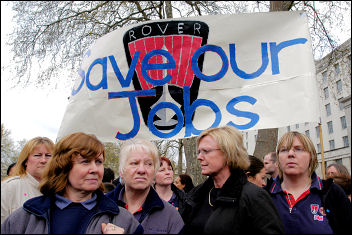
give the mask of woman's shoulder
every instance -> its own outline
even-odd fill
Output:
[[[243,185],[242,196],[242,197],[250,199],[256,199],[260,198],[262,199],[266,198],[270,198],[270,196],[268,192],[265,189],[258,186],[250,182],[248,182]]]

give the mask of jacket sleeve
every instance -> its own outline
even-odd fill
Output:
[[[248,196],[249,200],[247,200],[247,205],[246,205],[250,219],[252,220],[251,225],[253,230],[259,233],[272,234],[284,234],[284,228],[281,219],[277,210],[268,192],[261,188],[255,187]]]

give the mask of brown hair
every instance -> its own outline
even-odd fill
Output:
[[[304,150],[308,152],[310,156],[310,161],[308,171],[309,169],[309,175],[312,176],[318,164],[317,155],[313,142],[311,141],[309,137],[304,134],[295,131],[291,131],[284,134],[279,140],[276,152],[277,156],[280,157],[279,153],[282,148],[291,149],[293,144],[293,141],[294,137],[297,137],[303,146]],[[279,165],[279,173],[281,179],[283,175],[283,173],[280,164]]]
[[[50,162],[46,167],[43,174],[43,178],[40,184],[39,188],[41,192],[45,195],[63,194],[68,184],[68,176],[73,166],[73,162],[76,157],[80,156],[86,159],[90,160],[95,158],[102,154],[105,161],[105,149],[103,143],[100,142],[95,135],[82,133],[83,132],[77,132],[64,137],[56,144],[54,149],[52,158]],[[104,187],[102,183],[98,189],[99,190],[104,191]]]
[[[249,168],[247,169],[246,174],[249,176],[255,177],[255,175],[259,173],[264,167],[264,163],[258,158],[252,155],[247,155],[249,156],[250,164]]]
[[[19,155],[16,165],[15,165],[13,170],[14,172],[13,176],[23,176],[27,174],[26,171],[26,163],[30,154],[33,152],[34,148],[41,144],[45,145],[48,151],[52,152],[54,147],[54,145],[53,141],[46,137],[35,137],[28,141],[24,146],[22,150]]]
[[[174,170],[173,166],[171,162],[167,157],[163,156],[161,157],[160,158],[160,168],[162,165],[162,161],[165,161],[170,167],[171,165],[172,170],[174,171]]]
[[[333,163],[329,165],[326,169],[326,170],[331,167],[333,167],[331,166],[335,167],[338,172],[338,175],[341,175],[346,177],[350,177],[350,175],[346,167],[343,165],[337,163]]]

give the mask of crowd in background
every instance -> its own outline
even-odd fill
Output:
[[[111,168],[104,167],[105,155],[104,145],[95,135],[79,132],[68,135],[55,144],[47,137],[36,137],[27,142],[23,148],[16,162],[9,166],[7,172],[8,177],[1,181],[1,233],[35,233],[39,234],[58,233],[64,234],[85,233],[189,234],[220,233],[266,233],[271,234],[348,233],[351,219],[351,175],[343,165],[335,163],[326,167],[327,179],[321,179],[315,172],[318,163],[316,150],[309,137],[298,132],[288,132],[279,139],[276,151],[263,156],[249,156],[243,144],[242,133],[233,127],[225,126],[205,130],[197,137],[197,159],[200,165],[202,175],[208,176],[205,181],[197,185],[193,185],[192,176],[185,174],[175,175],[173,163],[165,156],[160,156],[155,144],[149,140],[137,139],[125,141],[121,148],[119,160],[118,178]]]

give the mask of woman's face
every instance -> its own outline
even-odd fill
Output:
[[[284,175],[308,175],[309,177],[309,166],[311,157],[309,152],[305,150],[302,144],[298,138],[294,136],[293,140],[293,144],[291,149],[289,149],[282,147],[279,151],[279,163]]]
[[[170,185],[173,183],[173,172],[172,168],[166,161],[162,160],[161,163],[162,163],[156,174],[155,181],[156,184],[161,185],[165,185],[163,186]]]
[[[338,175],[338,171],[337,170],[334,166],[330,166],[327,170],[327,177],[330,178]]]
[[[174,183],[176,187],[182,190],[185,188],[185,185],[181,183],[181,180],[179,176],[178,176],[175,181],[175,183]]]
[[[219,151],[219,147],[216,142],[212,137],[207,135],[200,140],[198,148],[198,155],[197,160],[199,160],[201,167],[201,174],[204,175],[213,176],[218,174],[224,170],[226,165],[224,154],[220,149]]]
[[[120,174],[125,183],[125,186],[133,190],[146,190],[152,185],[155,173],[155,167],[154,162],[152,156],[148,153],[142,149],[138,149],[138,150],[130,152],[127,158],[125,166],[123,170]]]
[[[262,168],[260,172],[258,173],[253,177],[254,176],[249,176],[247,180],[254,184],[255,184],[260,187],[264,187],[266,184],[266,172],[265,168]]]
[[[103,154],[99,154],[96,158],[89,160],[78,155],[73,162],[73,167],[69,173],[68,178],[69,183],[66,190],[66,194],[67,193],[85,192],[83,193],[91,192],[91,193],[98,189],[102,183],[102,179],[104,174],[104,165],[103,167],[104,159]]]
[[[44,144],[38,144],[33,150],[28,157],[28,158],[25,164],[26,166],[26,171],[36,179],[39,181],[41,180],[41,176],[43,172],[44,168],[47,163],[51,158],[51,151],[48,150]]]

